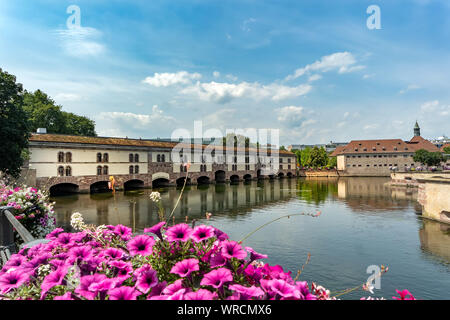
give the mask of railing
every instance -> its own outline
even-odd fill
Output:
[[[11,207],[0,207],[0,265],[4,264],[10,259],[11,253],[15,253],[17,250],[14,237],[14,229],[19,235],[24,243],[21,247],[25,246],[30,247],[40,243],[45,243],[49,240],[41,239],[35,239],[31,234],[14,216],[11,212],[14,209]]]

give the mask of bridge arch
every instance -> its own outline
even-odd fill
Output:
[[[240,177],[237,175],[231,175],[230,178],[230,182],[235,183],[235,182],[239,182],[240,181]]]
[[[201,176],[197,178],[197,184],[209,184],[210,182],[210,178],[207,176]]]
[[[168,173],[164,172],[157,172],[153,174],[152,175],[152,181],[154,181],[158,179],[161,179],[170,180],[170,177]]]
[[[181,177],[177,179],[176,182],[177,187],[182,187],[184,184],[186,177]],[[190,185],[191,184],[191,180],[188,176],[186,183],[186,185]]]
[[[108,181],[98,181],[96,182],[91,184],[90,187],[90,192],[93,193],[99,193],[112,191],[108,188]]]
[[[282,172],[281,171],[278,175],[279,178],[284,178],[284,173]]]
[[[60,195],[74,194],[79,192],[79,187],[77,184],[69,183],[60,183],[54,185],[50,187],[49,191],[51,196]]]
[[[292,178],[293,176],[292,172],[288,172],[287,175],[288,178]]]
[[[258,179],[263,179],[264,178],[261,173],[262,172],[261,169],[258,169],[257,172],[257,179],[260,180]]]
[[[243,177],[244,180],[247,181],[251,180],[252,178],[251,174],[245,174]]]
[[[225,171],[221,170],[219,170],[215,172],[215,181],[221,183],[225,182],[226,180],[226,175]]]
[[[152,181],[152,188],[160,188],[169,186],[170,183],[169,179],[161,178],[157,178]]]
[[[133,180],[129,180],[124,183],[124,190],[129,190],[145,188],[144,187],[145,184],[144,181],[137,179],[131,179]]]

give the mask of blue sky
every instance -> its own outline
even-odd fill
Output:
[[[263,128],[280,129],[280,144],[319,143],[357,139],[396,138],[410,139],[416,118],[422,129],[422,137],[431,138],[450,133],[450,0],[382,0],[232,1],[176,1],[126,1],[0,0],[0,68],[16,75],[27,90],[41,89],[51,95],[65,110],[87,116],[96,121],[98,134],[104,136],[121,136],[150,138],[167,137],[177,128],[193,129],[194,120],[203,120],[204,129]],[[370,5],[378,5],[381,13],[381,29],[370,30],[365,23],[370,15],[366,11]],[[80,7],[81,27],[69,30],[66,22],[71,15],[66,11],[71,4]]]

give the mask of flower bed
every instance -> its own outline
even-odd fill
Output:
[[[229,239],[227,235],[218,229],[207,225],[191,226],[184,224],[179,224],[168,227],[164,221],[144,230],[144,234],[133,236],[131,229],[123,225],[91,227],[85,226],[80,214],[74,214],[71,225],[82,231],[74,233],[66,233],[62,228],[57,228],[47,236],[49,243],[23,249],[12,257],[0,272],[0,299],[19,299],[92,300],[96,299],[119,300],[207,300],[219,299],[230,300],[321,300],[330,299],[329,291],[313,283],[311,289],[306,282],[295,279],[279,265],[271,266],[260,261],[268,257]],[[410,298],[409,293],[401,291],[401,298]]]
[[[55,219],[53,207],[53,203],[48,202],[48,196],[41,191],[31,187],[15,187],[15,188],[7,186],[0,181],[0,206],[8,206],[14,208],[13,212],[17,220],[36,238],[43,238],[53,230],[55,229]],[[17,233],[16,236],[16,241],[18,244],[23,243]]]

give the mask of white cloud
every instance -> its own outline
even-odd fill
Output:
[[[304,108],[300,106],[287,106],[280,108],[276,109],[276,110],[278,114],[278,120],[283,122],[290,121],[297,121],[301,120],[304,116]]]
[[[178,84],[188,84],[192,83],[192,80],[197,80],[201,78],[201,75],[198,73],[189,73],[186,71],[180,71],[176,73],[155,73],[152,77],[148,77],[143,80],[143,82],[156,87],[165,87]]]
[[[80,99],[80,96],[76,94],[70,93],[59,93],[54,96],[55,101],[57,102],[62,101],[60,102],[72,101],[76,101]]]
[[[220,72],[216,71],[214,71],[213,74],[214,77],[216,78],[220,77]]]
[[[250,98],[256,100],[267,98],[269,98],[275,101],[301,96],[306,94],[310,91],[312,87],[306,84],[293,87],[275,84],[263,85],[256,82],[254,83],[243,82],[236,84],[214,82],[202,83],[198,82],[194,85],[181,90],[181,93],[186,94],[192,94],[203,100],[221,103],[225,103],[237,98]]]
[[[226,77],[228,79],[232,81],[237,81],[238,79],[239,78],[231,74],[227,74]]]
[[[375,74],[365,74],[365,76],[364,74],[362,78],[365,79],[363,80],[371,78],[375,76]]]
[[[252,18],[250,18],[245,20],[244,19],[243,25],[242,23],[241,29],[246,32],[250,32],[251,31],[250,26],[250,24],[254,23],[255,21],[256,23],[256,19]]]
[[[408,87],[399,91],[399,94],[403,94],[409,91],[420,89],[420,86],[413,84],[411,84],[407,86]]]
[[[92,56],[97,56],[105,52],[105,46],[97,39],[101,38],[102,34],[100,31],[94,28],[86,27],[75,27],[70,29],[64,29],[56,30],[55,32],[60,39],[62,47],[67,54],[73,56],[77,57]]]
[[[422,104],[420,108],[422,112],[428,112],[435,111],[439,105],[439,101],[437,100],[433,100],[435,101],[429,101]]]
[[[311,82],[319,80],[323,77],[322,76],[318,74],[313,74],[315,75],[311,75],[308,79],[309,82]]]
[[[365,130],[371,130],[376,129],[378,128],[378,124],[370,124],[366,125],[362,128]]]
[[[331,71],[336,70],[340,73],[347,73],[357,71],[365,68],[365,66],[359,65],[355,65],[357,62],[354,56],[349,52],[339,52],[326,56],[324,56],[319,60],[302,68],[296,70],[293,75],[290,75],[285,78],[286,81],[293,80],[304,75],[306,73],[312,71],[316,71],[327,72]]]
[[[445,105],[441,104],[438,100],[433,100],[435,101],[429,101],[422,104],[420,108],[421,112],[426,114],[439,115],[443,117],[449,116],[450,114],[450,105]]]

